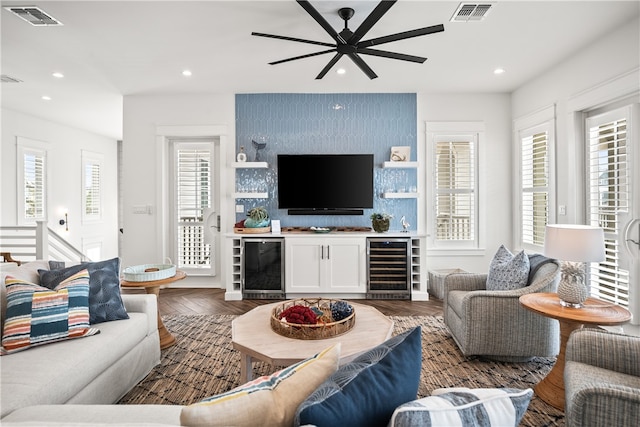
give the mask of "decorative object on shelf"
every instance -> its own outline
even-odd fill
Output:
[[[370,217],[372,222],[372,226],[375,231],[380,233],[388,231],[390,224],[390,220],[394,217],[390,214],[384,213],[373,213]]]
[[[304,298],[287,301],[273,308],[270,319],[270,324],[273,331],[285,337],[306,340],[311,340],[331,338],[348,332],[355,324],[356,313],[353,307],[347,302],[342,300],[323,298]]]
[[[390,160],[393,162],[407,162],[410,160],[411,146],[392,146],[391,149]]]
[[[331,230],[331,228],[327,227],[317,227],[313,226],[309,228],[311,229],[310,230],[316,233],[329,233]]]
[[[247,158],[246,154],[244,151],[244,146],[240,146],[240,150],[238,154],[237,155],[237,161],[240,162],[246,162]]]
[[[250,209],[247,213],[248,218],[238,222],[234,226],[234,233],[245,234],[265,233],[270,232],[271,228],[269,224],[270,220],[268,212],[264,207],[261,206]]]
[[[605,261],[604,230],[599,227],[571,224],[546,225],[544,252],[547,257],[556,258],[562,261],[561,278],[557,291],[561,304],[566,307],[580,308],[589,295],[589,289],[588,282],[585,277],[586,263]]]
[[[267,145],[266,138],[264,137],[258,137],[259,141],[257,141],[252,139],[252,143],[254,148],[255,148],[256,152],[254,161],[257,162],[261,161],[260,153],[260,149],[261,150],[265,149]]]
[[[400,221],[403,228],[402,232],[408,232],[408,229],[410,225],[406,220],[405,216],[402,216]]]

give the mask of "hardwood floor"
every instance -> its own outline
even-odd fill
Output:
[[[259,305],[277,302],[277,300],[258,300],[224,301],[224,289],[180,288],[166,288],[160,290],[159,307],[161,315],[215,314],[229,314],[240,315]],[[428,301],[380,300],[351,300],[357,303],[373,306],[386,315],[442,316],[442,301],[433,298]],[[141,293],[141,290],[123,289],[122,293]]]

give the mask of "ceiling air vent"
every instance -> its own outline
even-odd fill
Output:
[[[459,22],[482,21],[488,14],[493,5],[492,3],[461,3],[457,9],[450,20],[452,22]]]
[[[22,80],[12,77],[8,75],[3,74],[1,75],[0,76],[0,81],[3,83],[18,83],[22,82]]]
[[[13,13],[34,26],[59,26],[63,25],[62,23],[43,11],[43,10],[35,6],[10,6],[4,8]]]

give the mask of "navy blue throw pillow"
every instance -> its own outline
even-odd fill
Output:
[[[342,366],[307,398],[298,408],[294,422],[295,426],[310,424],[320,427],[330,426],[371,427],[386,427],[396,407],[416,399],[420,377],[422,353],[421,344],[421,328],[417,327],[391,338],[384,343],[359,356],[351,362]]]
[[[122,300],[120,290],[120,261],[117,257],[109,260],[97,262],[88,262],[69,267],[49,270],[39,270],[41,286],[53,289],[59,284],[76,273],[86,268],[90,274],[89,284],[90,288],[89,295],[89,302],[90,324],[129,318]],[[50,264],[50,267],[61,266],[58,264]]]

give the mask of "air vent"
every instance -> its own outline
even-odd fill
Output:
[[[35,6],[10,6],[4,8],[24,20],[35,26],[59,26],[63,25],[62,23],[43,11],[43,10]]]
[[[456,11],[450,20],[452,22],[475,22],[482,21],[488,14],[493,5],[492,3],[461,3]]]
[[[0,76],[0,81],[3,83],[18,83],[22,82],[22,80],[12,77],[8,75],[3,74],[1,75]]]

